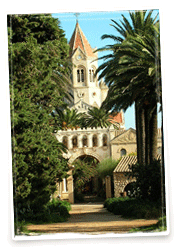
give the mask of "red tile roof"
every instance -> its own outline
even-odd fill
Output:
[[[119,113],[113,114],[112,114],[109,116],[111,124],[112,123],[122,123],[123,121],[122,117],[122,113],[120,111]]]
[[[82,31],[80,27],[78,22],[77,21],[75,29],[69,43],[71,50],[71,54],[69,55],[72,55],[77,48],[80,47],[80,48],[87,56],[92,57],[96,57],[96,55],[94,54],[92,49],[90,45]]]

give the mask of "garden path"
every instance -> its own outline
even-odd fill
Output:
[[[62,233],[69,232],[80,233],[97,234],[110,233],[127,233],[130,229],[139,227],[144,226],[149,226],[157,223],[158,220],[132,219],[125,219],[118,215],[114,215],[114,214],[109,212],[104,208],[102,203],[89,203],[87,204],[76,204],[72,205],[72,209],[70,212],[71,216],[67,222],[50,224],[38,225],[30,225],[26,228],[31,231],[46,233]]]

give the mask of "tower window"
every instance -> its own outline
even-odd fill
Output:
[[[77,72],[77,82],[84,82],[85,80],[85,76],[84,69],[78,69]]]
[[[77,81],[80,82],[80,70],[77,70]]]
[[[84,70],[82,68],[81,73],[81,81],[84,82]]]
[[[89,76],[90,82],[94,82],[94,69],[89,69]]]

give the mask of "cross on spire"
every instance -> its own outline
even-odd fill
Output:
[[[74,14],[76,17],[76,22],[78,22],[78,17],[80,14],[81,13],[76,13]]]

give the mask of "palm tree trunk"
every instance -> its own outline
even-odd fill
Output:
[[[135,104],[136,126],[136,130],[137,140],[137,155],[138,163],[141,164],[145,164],[145,113],[144,108],[140,107],[139,106],[137,101]]]
[[[150,152],[151,148],[150,143],[151,145],[150,138],[150,127],[151,129],[150,122],[150,106],[151,105],[148,104],[144,105],[145,113],[145,136],[146,136],[145,140],[146,138],[145,143],[145,164],[150,164]]]
[[[157,122],[157,104],[154,105],[156,106],[154,106],[151,114],[150,123],[150,136],[149,134],[150,138],[150,163],[154,162],[152,161],[156,159],[157,159],[157,139],[158,135]]]

